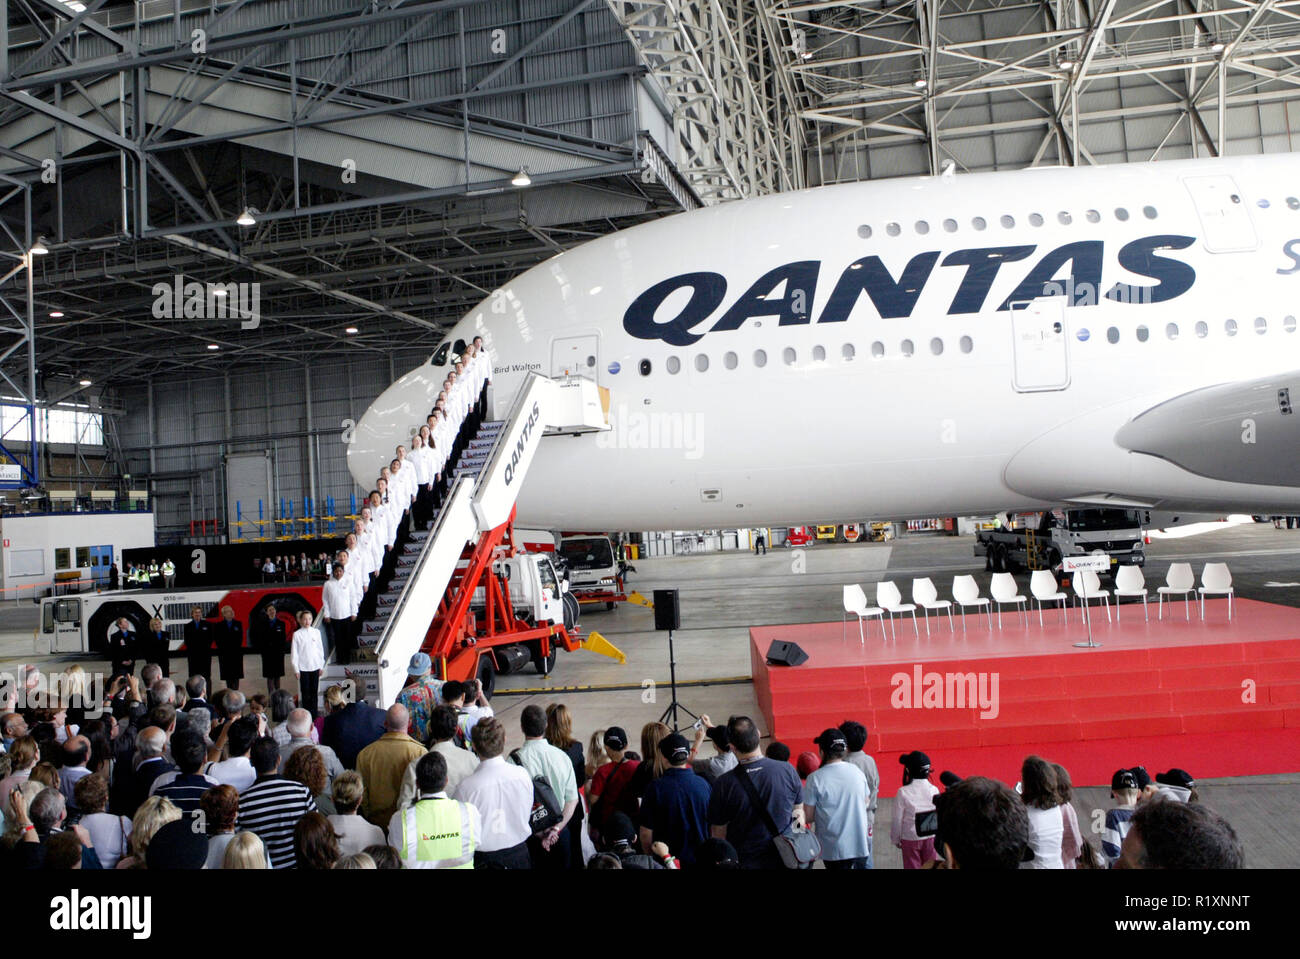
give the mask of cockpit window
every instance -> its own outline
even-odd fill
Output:
[[[457,357],[461,356],[465,353],[467,345],[463,339],[459,339],[453,344],[452,351]]]
[[[442,366],[446,365],[450,346],[448,342],[443,342],[433,354],[430,359],[430,364],[434,366]]]

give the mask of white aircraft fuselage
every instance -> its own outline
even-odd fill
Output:
[[[494,293],[450,332],[448,342],[483,336],[493,360],[493,395],[500,414],[527,372],[588,375],[610,391],[610,431],[544,438],[519,496],[520,523],[561,529],[691,529],[990,513],[1077,503],[1127,505],[1189,511],[1300,512],[1300,428],[1289,397],[1300,398],[1300,157],[1286,155],[863,182],[770,196],[673,216],[599,239],[553,257]],[[450,366],[428,362],[395,382],[364,415],[348,453],[351,472],[369,490],[381,462],[423,422]]]

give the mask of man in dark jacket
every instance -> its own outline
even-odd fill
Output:
[[[114,678],[119,675],[130,675],[134,673],[137,639],[132,625],[129,619],[122,617],[116,623],[117,628],[108,634],[107,651],[111,666],[111,674]]]
[[[273,603],[267,605],[263,615],[250,617],[250,643],[261,655],[262,672],[268,686],[268,693],[279,689],[285,666],[285,656],[288,650],[285,625],[279,618],[277,609]]]
[[[167,738],[164,730],[151,726],[141,730],[136,739],[136,761],[133,769],[129,764],[119,763],[115,765],[110,791],[110,809],[114,814],[133,817],[140,804],[148,797],[150,788],[157,777],[176,768],[162,756],[167,745]]]
[[[184,637],[187,659],[188,676],[202,676],[206,680],[211,679],[213,634],[212,625],[202,618],[202,607],[194,606],[191,611],[191,619],[184,627]]]
[[[345,697],[342,686],[333,685],[326,690],[325,698],[328,713],[325,717],[321,743],[332,748],[347,769],[355,769],[357,757],[361,750],[382,737],[385,732],[385,711],[371,706],[363,700],[350,702]]]
[[[223,606],[221,611],[223,618],[214,629],[215,639],[221,670],[221,678],[228,689],[238,690],[240,680],[243,678],[243,626],[234,616],[233,607]]]

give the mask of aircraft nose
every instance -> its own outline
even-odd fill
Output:
[[[436,400],[444,376],[427,363],[401,377],[378,397],[346,436],[348,469],[356,482],[366,490],[372,489],[381,469],[393,459],[398,444],[409,444],[410,438],[425,421]]]

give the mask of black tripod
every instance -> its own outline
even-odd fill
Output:
[[[673,638],[673,630],[669,628],[670,678],[671,701],[660,718],[658,722],[668,724],[671,716],[671,727],[675,733],[679,730],[677,719],[677,714],[679,710],[698,722],[699,716],[680,704],[677,699],[675,673],[675,654]]]

